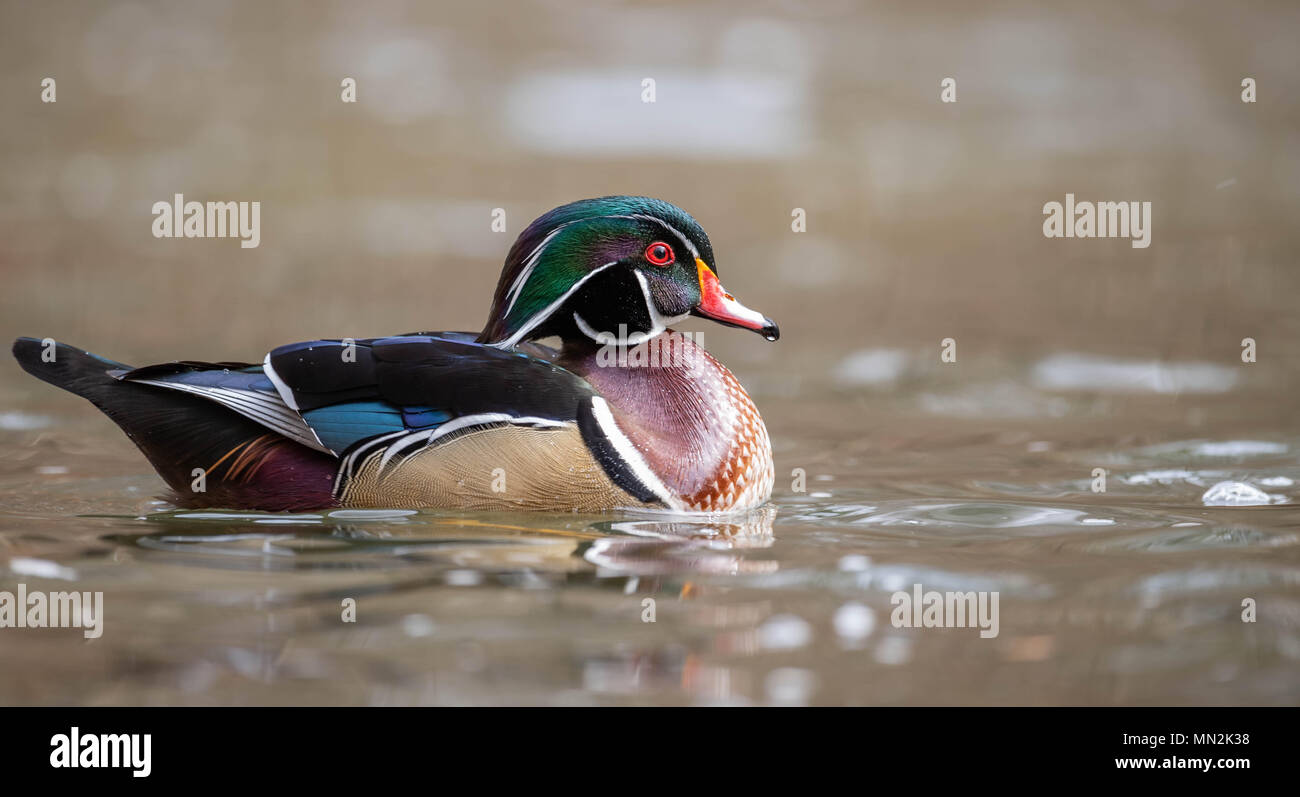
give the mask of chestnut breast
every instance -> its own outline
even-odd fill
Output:
[[[719,512],[749,509],[769,499],[775,475],[768,431],[751,399],[732,373],[686,335],[670,330],[637,346],[566,349],[559,363],[589,381],[609,403],[616,422],[669,492],[679,498],[685,510]]]

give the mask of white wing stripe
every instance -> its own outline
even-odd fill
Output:
[[[297,413],[284,405],[278,396],[258,391],[239,390],[210,386],[202,386],[164,380],[130,379],[131,382],[184,392],[208,399],[228,408],[290,439],[326,453],[334,453],[324,446],[315,433]]]
[[[394,432],[377,437],[363,443],[347,456],[336,478],[334,492],[337,497],[345,472],[348,481],[354,477],[356,464],[365,462],[382,453],[379,465],[380,472],[387,468],[393,459],[412,447],[426,449],[432,446],[436,440],[457,431],[476,426],[497,423],[558,428],[572,425],[573,422],[533,416],[514,416],[503,413],[482,413],[453,419],[432,430]]]

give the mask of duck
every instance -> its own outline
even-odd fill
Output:
[[[86,398],[121,428],[171,489],[166,498],[178,507],[293,512],[335,507],[566,512],[633,510],[720,514],[751,511],[769,500],[775,478],[771,442],[760,413],[737,377],[689,334],[671,328],[693,315],[778,340],[778,324],[741,303],[721,286],[711,241],[694,217],[666,200],[635,196],[611,196],[574,201],[541,215],[520,233],[508,253],[481,332],[424,332],[365,339],[322,339],[279,346],[258,362],[182,360],[135,368],[48,338],[22,337],[12,350],[22,368],[39,379]]]

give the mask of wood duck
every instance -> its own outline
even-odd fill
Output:
[[[377,507],[573,511],[649,508],[679,512],[731,513],[759,506],[769,498],[775,475],[768,433],[757,409],[735,376],[687,335],[668,328],[693,314],[777,340],[777,324],[741,304],[721,287],[709,238],[692,216],[666,201],[643,197],[615,196],[573,202],[540,216],[522,232],[508,253],[483,332],[417,333],[377,339],[318,340],[276,347],[261,364],[184,361],[134,368],[47,339],[19,338],[13,352],[28,373],[90,400],[122,428],[172,489],[171,501],[181,506],[286,511],[334,507]],[[534,342],[554,335],[562,342],[557,349]]]

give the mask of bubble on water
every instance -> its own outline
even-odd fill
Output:
[[[875,628],[876,622],[875,613],[871,608],[857,602],[851,602],[841,605],[834,615],[833,624],[837,634],[846,641],[859,641],[869,636]]]
[[[788,667],[773,669],[765,678],[764,686],[769,703],[789,706],[798,705],[805,705],[814,693],[817,682],[816,675],[808,669]]]
[[[462,569],[448,571],[444,577],[446,584],[453,586],[476,586],[481,583],[482,577],[480,573],[474,570]]]
[[[1268,477],[1256,479],[1257,484],[1266,487],[1288,487],[1293,485],[1294,481],[1290,478],[1283,476],[1278,476],[1274,477]]]
[[[1237,372],[1221,365],[1205,362],[1163,362],[1067,353],[1049,356],[1035,365],[1033,378],[1036,385],[1047,390],[1102,392],[1145,392],[1165,394],[1219,393],[1231,390],[1237,382]]]
[[[1285,444],[1267,441],[1242,440],[1238,441],[1208,442],[1198,445],[1193,451],[1196,455],[1207,457],[1236,457],[1257,456],[1275,454],[1284,454],[1289,449]]]
[[[779,614],[771,617],[758,628],[758,639],[760,646],[766,649],[795,649],[807,646],[812,640],[812,626],[800,617],[792,614]]]
[[[840,558],[838,562],[838,569],[847,572],[863,572],[869,569],[871,565],[871,560],[868,556],[857,554],[850,554]]]
[[[902,373],[906,363],[906,356],[903,351],[896,349],[867,349],[850,354],[839,363],[834,372],[834,378],[837,383],[844,386],[886,385],[895,383]]]
[[[53,419],[47,416],[33,414],[16,411],[0,412],[0,430],[13,431],[20,431],[37,429],[49,426],[53,423]]]
[[[26,557],[13,557],[9,562],[9,569],[15,575],[74,581],[79,577],[77,571],[48,560]]]
[[[1204,486],[1206,480],[1212,478],[1221,478],[1225,473],[1221,471],[1192,471],[1184,469],[1157,469],[1120,477],[1122,482],[1137,486],[1146,486],[1155,484],[1168,485],[1180,482],[1190,483],[1196,486]]]
[[[1274,498],[1267,493],[1252,485],[1243,482],[1229,481],[1222,481],[1209,488],[1201,497],[1202,503],[1208,506],[1241,506],[1266,505],[1274,502]]]
[[[1290,449],[1286,444],[1273,441],[1257,440],[1242,440],[1212,441],[1201,439],[1192,439],[1152,445],[1140,449],[1140,453],[1148,456],[1184,459],[1189,456],[1204,458],[1223,458],[1227,459],[1263,456],[1272,456],[1284,454]]]
[[[423,614],[409,614],[404,617],[401,622],[403,633],[409,637],[418,638],[430,636],[436,631],[436,624],[430,616]]]

